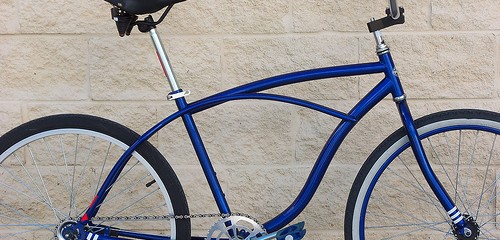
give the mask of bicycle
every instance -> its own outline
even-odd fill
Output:
[[[390,238],[448,238],[459,239],[500,238],[500,234],[496,229],[496,190],[498,177],[493,168],[499,153],[495,138],[500,132],[500,114],[482,110],[466,109],[443,111],[413,120],[389,49],[381,37],[380,29],[404,22],[404,11],[395,0],[391,0],[385,18],[368,22],[369,31],[374,33],[379,61],[375,62],[313,69],[276,76],[239,86],[191,103],[184,98],[190,93],[181,89],[176,80],[165,51],[156,31],[156,26],[164,20],[173,5],[184,0],[105,0],[113,4],[112,15],[117,25],[120,36],[129,35],[134,26],[150,34],[161,64],[171,88],[168,99],[176,102],[178,110],[141,135],[115,122],[94,116],[74,114],[48,116],[30,121],[12,130],[0,137],[0,184],[2,191],[0,222],[0,238],[31,239],[57,238],[62,240],[75,239],[205,239],[190,236],[190,219],[200,217],[219,217],[208,233],[206,239],[277,239],[281,240],[302,239],[305,235],[304,222],[289,225],[309,203],[342,141],[361,118],[385,97],[391,95],[398,109],[403,126],[384,140],[365,161],[354,182],[349,195],[344,224],[345,239]],[[249,215],[231,212],[192,115],[227,102],[247,99],[275,101],[311,109],[341,120],[324,146],[302,190],[290,206],[274,218],[262,224]],[[183,190],[175,173],[160,152],[148,142],[149,138],[174,120],[179,118],[183,121],[219,209],[217,214],[190,214]],[[386,76],[347,113],[315,103],[287,96],[265,93],[261,91],[296,83],[345,76],[367,75],[381,73]],[[139,21],[137,15],[154,13],[166,9],[157,22],[150,15]]]

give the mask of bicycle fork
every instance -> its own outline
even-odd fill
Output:
[[[453,223],[455,236],[459,239],[476,239],[479,233],[478,229],[473,225],[469,226],[468,221],[473,221],[469,218],[465,219],[463,214],[460,211],[444,188],[434,172],[425,153],[418,134],[417,130],[414,125],[406,100],[402,100],[401,102],[397,103],[401,118],[405,127],[413,153],[417,160],[419,166],[428,184],[439,201],[448,214]]]
[[[408,106],[406,100],[406,95],[405,95],[390,53],[389,49],[385,44],[381,36],[380,31],[375,31],[374,34],[377,44],[377,53],[381,61],[385,63],[387,67],[386,73],[386,78],[389,78],[393,83],[393,92],[392,90],[393,99],[396,104],[413,152],[417,160],[419,166],[427,182],[442,206],[446,211],[453,223],[453,232],[457,239],[476,239],[479,234],[479,228],[473,219],[467,215],[463,215],[444,188],[432,169],[423,147]]]

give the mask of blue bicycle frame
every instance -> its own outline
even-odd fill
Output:
[[[176,96],[175,101],[179,110],[166,118],[148,131],[134,144],[126,151],[116,164],[84,216],[79,222],[86,225],[99,209],[99,205],[103,202],[108,192],[127,162],[131,155],[139,145],[146,141],[154,134],[175,119],[182,118],[220,212],[227,214],[231,212],[208,155],[192,115],[226,102],[235,100],[254,99],[267,100],[288,103],[315,110],[342,120],[330,136],[317,159],[305,184],[293,203],[285,210],[274,218],[263,224],[267,232],[275,232],[291,222],[308,204],[318,187],[337,150],[347,135],[360,119],[386,96],[391,95],[396,103],[403,125],[407,132],[411,146],[420,167],[427,181],[445,210],[448,211],[457,208],[446,192],[432,170],[423,149],[410,112],[407,104],[405,95],[389,50],[383,42],[378,31],[375,34],[377,42],[377,50],[379,61],[377,62],[322,68],[291,73],[273,77],[254,82],[231,89],[188,104],[183,95],[184,91],[178,88],[176,84],[170,84],[174,91],[169,96]],[[385,77],[346,114],[322,105],[299,99],[280,95],[260,93],[262,91],[291,84],[322,79],[371,74],[384,73]],[[164,69],[171,69],[161,45],[156,43],[154,28],[151,33],[154,42],[161,62]],[[453,219],[458,228],[462,229],[467,226],[463,219]],[[174,76],[171,71],[164,71],[170,82]],[[136,234],[145,239],[157,239],[149,235]],[[98,239],[117,239],[110,237],[106,237]],[[450,214],[456,216],[457,210]]]

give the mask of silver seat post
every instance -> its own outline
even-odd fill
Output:
[[[152,40],[154,44],[157,55],[165,75],[166,76],[172,91],[172,92],[180,90],[170,63],[162,43],[156,31],[156,28],[151,28],[149,32]]]

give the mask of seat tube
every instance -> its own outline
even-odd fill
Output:
[[[221,186],[216,176],[216,172],[212,165],[207,152],[193,118],[191,114],[184,114],[182,118],[195,151],[197,155],[207,180],[220,212],[228,214],[231,212]],[[183,92],[176,80],[176,78],[169,60],[160,38],[156,31],[156,28],[152,27],[149,32],[152,40],[155,47],[156,53],[172,91],[171,93],[180,94],[178,97],[168,98],[175,101],[179,110],[187,107],[187,103],[184,96],[190,93]]]
[[[191,114],[183,114],[182,119],[186,128],[191,141],[203,171],[215,200],[220,212],[224,214],[230,214],[231,212],[224,193],[216,174],[215,170],[212,165],[207,152],[193,118]],[[182,98],[175,99],[177,105],[179,109],[187,108],[187,103],[184,97],[180,97]]]

